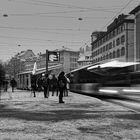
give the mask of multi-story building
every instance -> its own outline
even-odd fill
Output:
[[[21,51],[21,52],[16,54],[15,57],[19,59],[26,59],[32,57],[36,56],[35,55],[32,50],[29,49],[25,51]]]
[[[92,43],[92,62],[95,63],[99,63],[108,61],[112,59],[124,61],[134,61],[134,37],[133,39],[134,33],[134,16],[132,15],[122,15],[124,14],[120,15],[107,27],[107,31],[105,32],[94,32],[91,37]]]
[[[134,32],[134,52],[135,56],[134,59],[136,62],[140,62],[140,5],[139,5],[131,11],[130,14],[133,14],[135,17]],[[136,71],[140,71],[140,65],[138,65],[135,69]]]
[[[35,56],[35,55],[32,50],[25,50],[27,51],[22,51],[18,53],[14,56],[12,57],[8,63],[6,70],[7,70],[7,74],[9,74],[11,76],[16,77],[17,74],[25,70],[26,69],[25,65],[26,59],[28,59]]]
[[[60,54],[60,62],[63,66],[63,71],[65,71],[65,73],[68,73],[73,70],[78,68],[78,64],[77,61],[79,57],[79,51],[73,51],[68,48],[62,47],[62,49],[58,49],[54,51],[58,51]]]
[[[80,53],[79,58],[77,62],[78,62],[78,68],[82,67],[86,65],[88,65],[92,63],[91,54],[91,47],[89,47],[88,45],[84,48],[80,48]]]

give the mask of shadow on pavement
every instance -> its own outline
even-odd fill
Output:
[[[114,113],[121,112],[125,113],[125,111],[94,111],[83,109],[77,109],[79,108],[73,109],[64,109],[64,107],[62,111],[62,109],[53,110],[43,111],[27,111],[18,109],[10,108],[9,109],[6,105],[2,105],[1,103],[0,108],[0,118],[15,118],[30,121],[50,121],[55,122],[69,120],[87,119],[93,118],[92,119],[107,117],[110,118],[114,117],[128,119],[140,120],[140,114],[118,115],[117,117],[117,114],[113,115],[110,113],[116,112]]]

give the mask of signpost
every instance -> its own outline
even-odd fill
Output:
[[[58,62],[60,58],[59,52],[54,51],[50,51],[46,50],[46,74],[48,74],[48,62]]]
[[[48,50],[46,50],[46,74],[48,74]]]

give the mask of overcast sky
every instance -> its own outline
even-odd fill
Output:
[[[107,25],[112,22],[115,17],[122,13],[127,14],[133,9],[140,4],[140,0],[0,0],[0,56],[0,60],[7,60],[11,58],[15,54],[23,50],[32,49],[35,54],[40,52],[45,53],[45,49],[51,50],[59,48],[63,46],[76,50],[83,46],[83,48],[86,44],[90,45],[90,37],[92,32],[96,30],[101,31],[106,29]],[[8,15],[8,17],[4,17],[3,15]]]

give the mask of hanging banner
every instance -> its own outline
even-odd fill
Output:
[[[37,63],[35,61],[34,66],[32,72],[33,75],[37,74],[36,73],[37,67]]]

